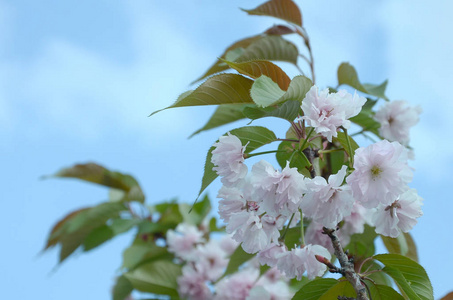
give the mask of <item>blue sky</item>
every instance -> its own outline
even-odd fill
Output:
[[[124,235],[100,248],[72,258],[55,270],[57,251],[39,255],[52,224],[73,209],[95,204],[107,199],[107,189],[70,180],[38,180],[41,176],[78,162],[95,161],[109,168],[134,174],[143,186],[149,202],[157,202],[176,197],[190,203],[198,191],[206,151],[228,128],[212,130],[188,140],[190,134],[203,125],[212,107],[167,110],[148,119],[149,113],[172,103],[179,94],[190,88],[189,83],[205,71],[226,46],[243,37],[256,34],[277,22],[269,18],[248,16],[237,7],[253,8],[262,2],[254,0],[132,1],[62,1],[0,0],[0,160],[3,166],[1,203],[3,208],[1,232],[4,246],[0,249],[0,280],[4,299],[106,299],[121,261],[121,251],[130,243],[131,235]],[[449,195],[452,143],[448,139],[453,126],[449,88],[453,80],[452,38],[453,20],[450,16],[453,6],[447,1],[335,1],[297,1],[303,10],[304,23],[312,40],[318,86],[336,85],[336,69],[341,62],[348,61],[355,66],[363,82],[378,83],[389,78],[387,95],[392,99],[405,99],[424,108],[420,123],[411,133],[417,159],[412,164],[416,171],[413,185],[424,199],[424,215],[413,231],[423,265],[432,279],[437,298],[453,290],[448,267],[452,244],[447,228],[453,206]],[[285,129],[282,121],[273,121],[270,126],[281,136]],[[210,189],[211,196],[215,196],[219,183],[215,182]],[[292,76],[298,74],[294,68],[285,65]]]

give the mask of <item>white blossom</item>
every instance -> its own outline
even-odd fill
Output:
[[[331,259],[331,255],[327,249],[319,245],[308,244],[301,248],[296,248],[278,255],[278,259],[277,268],[282,272],[289,278],[293,278],[296,277],[299,281],[306,270],[308,279],[313,279],[318,276],[322,276],[326,269],[326,265],[323,264],[316,260],[315,255],[320,255],[330,260]]]
[[[282,224],[271,217],[266,215],[261,217],[254,211],[247,211],[245,210],[241,212],[233,214],[230,218],[230,220],[226,227],[226,232],[232,234],[232,237],[238,242],[242,242],[242,247],[246,253],[255,253],[263,249],[274,240],[275,242],[280,235],[279,230]]]
[[[306,189],[304,181],[304,176],[298,172],[296,168],[290,168],[289,164],[280,172],[274,168],[271,164],[263,160],[261,160],[252,167],[252,173],[251,184],[258,190],[257,193],[261,195],[262,203],[262,210],[273,216],[283,215],[289,217],[294,213],[298,211],[299,204]]]
[[[281,254],[287,251],[286,246],[284,245],[280,245],[273,243],[272,243],[259,252],[257,256],[259,260],[261,265],[267,265],[271,267],[273,267],[277,265],[278,259],[279,254]]]
[[[411,168],[407,165],[407,149],[397,142],[390,143],[386,139],[364,148],[360,148],[356,150],[354,158],[354,170],[350,176],[345,179],[352,189],[354,198],[359,201],[366,208],[376,208],[379,204],[390,205],[406,189],[413,176]]]
[[[178,277],[177,281],[178,283],[178,292],[182,299],[193,300],[205,300],[212,299],[212,293],[209,288],[206,284],[206,278],[204,278],[203,274],[198,272],[189,265],[187,265],[182,268],[182,276]]]
[[[232,238],[230,235],[226,235],[222,237],[219,242],[219,245],[224,252],[229,256],[231,256],[239,245],[239,243],[233,239]]]
[[[215,149],[212,152],[211,162],[216,166],[213,168],[221,178],[222,183],[226,186],[231,187],[247,175],[248,169],[244,162],[244,153],[246,146],[242,146],[241,140],[235,136],[228,133],[228,135],[220,137],[218,142],[214,144]]]
[[[216,293],[214,299],[217,300],[242,300],[246,299],[249,295],[251,290],[259,276],[259,270],[252,268],[247,268],[236,273],[230,276],[224,278],[218,282],[215,286]]]
[[[235,213],[241,212],[242,210],[246,209],[246,201],[245,196],[242,190],[236,187],[231,187],[221,186],[223,187],[219,190],[217,198],[223,199],[219,201],[219,212],[220,218],[227,222],[229,221],[231,215]]]
[[[209,242],[203,245],[198,245],[196,249],[190,259],[194,264],[198,272],[203,274],[206,279],[214,281],[218,279],[223,273],[228,264],[227,253],[224,252],[217,241],[211,239]]]
[[[421,208],[422,202],[422,198],[417,193],[416,189],[409,189],[401,195],[398,199],[389,206],[381,205],[379,206],[373,216],[372,221],[376,228],[377,233],[395,238],[402,232],[409,232],[414,227],[417,222],[417,218],[423,215]]]
[[[369,210],[365,209],[359,202],[354,202],[353,209],[352,207],[351,215],[344,218],[344,223],[340,231],[344,234],[349,236],[353,234],[360,233],[364,233],[364,226],[368,218]]]
[[[380,124],[379,133],[382,137],[390,141],[396,141],[406,146],[409,144],[410,136],[409,137],[410,128],[417,124],[419,120],[419,116],[422,111],[420,106],[411,107],[406,101],[400,100],[396,101],[388,102],[377,111],[374,117]]]
[[[362,107],[365,103],[366,99],[354,93],[354,96],[345,90],[341,90],[336,93],[329,93],[328,89],[318,91],[318,86],[313,86],[307,93],[304,99],[303,99],[301,107],[304,113],[303,119],[307,121],[309,125],[315,128],[316,132],[327,138],[330,143],[333,137],[337,137],[337,129],[341,126],[349,129],[350,123],[349,118],[355,116],[360,112]]]
[[[265,299],[274,300],[289,300],[293,298],[294,292],[291,291],[289,285],[284,281],[281,273],[276,269],[274,268],[267,271],[258,281],[252,289],[247,300],[267,300]],[[267,274],[271,272],[272,273],[279,274],[279,278],[275,280],[271,278],[271,280]]]
[[[166,235],[167,239],[168,251],[173,253],[177,256],[185,259],[189,258],[192,254],[195,247],[197,243],[201,243],[205,241],[203,237],[203,233],[196,228],[195,226],[184,223],[180,223],[174,230],[168,230]]]
[[[346,185],[342,185],[345,177],[347,167],[343,166],[336,175],[330,175],[327,182],[323,177],[317,176],[312,179],[306,179],[307,192],[304,197],[300,205],[301,208],[304,214],[310,218],[328,228],[335,228],[339,222],[343,220],[343,218],[350,215],[354,201],[350,188]]]
[[[316,259],[315,255],[319,255],[324,257],[330,260],[331,256],[327,249],[319,245],[312,245],[310,244],[305,246],[302,250],[306,251],[305,252],[305,267],[307,271],[307,276],[309,280],[322,276],[325,272],[327,267]]]

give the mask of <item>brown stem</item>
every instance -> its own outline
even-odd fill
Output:
[[[347,255],[344,252],[337,235],[335,229],[330,229],[323,227],[323,233],[328,235],[332,242],[335,254],[341,266],[342,273],[351,284],[353,287],[357,295],[357,300],[369,300],[367,293],[366,285],[362,282],[362,278],[355,272],[354,265],[353,261],[349,259]],[[347,298],[339,298],[337,299],[349,299]]]

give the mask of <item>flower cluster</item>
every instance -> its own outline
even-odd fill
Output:
[[[401,232],[407,232],[416,224],[416,219],[422,215],[421,208],[422,200],[413,189],[409,189],[408,184],[412,178],[412,170],[408,165],[408,150],[398,142],[381,141],[364,148],[357,149],[354,156],[354,163],[349,176],[347,166],[343,165],[337,174],[331,174],[327,179],[318,175],[313,178],[304,177],[296,168],[290,168],[289,163],[281,170],[276,170],[269,162],[262,160],[252,166],[250,173],[244,161],[245,147],[236,136],[229,134],[219,139],[214,146],[212,161],[214,169],[221,178],[224,185],[218,193],[219,203],[219,214],[226,224],[226,230],[242,247],[247,253],[258,253],[260,263],[275,267],[289,278],[300,277],[306,273],[308,278],[320,276],[325,272],[326,266],[316,260],[314,255],[320,255],[329,259],[333,250],[330,240],[323,232],[323,228],[336,228],[344,246],[348,243],[352,234],[363,232],[365,223],[376,227],[376,232],[383,235],[395,237]],[[356,94],[352,95],[344,91],[330,93],[326,90],[319,92],[317,87],[313,86],[304,99],[301,107],[305,114],[301,119],[313,127],[316,132],[331,142],[340,127],[348,128],[350,124],[349,118],[358,114],[366,100]],[[305,237],[300,245],[289,247],[282,242],[287,230],[300,224],[304,219],[309,222]],[[417,109],[403,115],[403,119],[411,119],[413,124]],[[397,115],[391,115],[395,122],[400,122]],[[378,112],[376,118],[383,114]]]
[[[365,98],[356,94],[352,95],[345,90],[341,90],[336,93],[329,93],[328,89],[319,91],[317,86],[313,86],[307,93],[303,101],[301,107],[304,113],[302,119],[307,121],[308,124],[316,129],[316,132],[327,138],[328,142],[332,142],[332,137],[337,137],[337,131],[339,127],[343,127],[347,129],[350,127],[350,122],[348,119],[357,115],[361,110],[366,101]]]
[[[219,240],[204,238],[205,234],[193,225],[182,223],[177,226],[175,230],[168,230],[167,235],[168,250],[174,254],[183,263],[182,274],[178,279],[178,291],[181,298],[189,300],[209,300],[244,299],[251,300],[272,299],[289,300],[293,295],[285,278],[276,268],[269,270],[261,276],[257,260],[250,261],[246,267],[235,273],[220,279],[224,273],[230,256],[238,245],[234,240],[226,236]]]

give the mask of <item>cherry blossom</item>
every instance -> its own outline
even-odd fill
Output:
[[[422,111],[420,106],[411,107],[406,101],[401,100],[397,101],[388,102],[377,111],[374,117],[381,125],[379,129],[379,134],[384,138],[390,141],[396,141],[406,146],[409,144],[410,137],[409,136],[410,128],[417,124],[419,120],[419,116]]]
[[[330,143],[333,137],[337,137],[337,129],[342,126],[347,129],[350,125],[350,121],[348,119],[356,115],[360,112],[367,99],[356,94],[352,95],[345,90],[341,90],[336,93],[329,93],[328,89],[318,91],[318,87],[314,85],[307,93],[304,99],[303,99],[301,107],[304,113],[302,119],[306,120],[309,125],[315,128],[316,132],[327,138]]]
[[[195,226],[184,223],[180,223],[174,230],[167,230],[167,237],[168,251],[174,253],[179,257],[185,259],[189,258],[193,251],[196,244],[199,243],[204,242],[203,233],[196,228]]]
[[[252,167],[252,176],[251,181],[253,186],[262,192],[256,191],[261,194],[262,204],[262,208],[270,215],[274,216],[283,215],[289,218],[293,213],[297,212],[299,204],[306,189],[304,181],[304,176],[298,172],[296,168],[290,168],[289,164],[280,172],[274,168],[271,164],[266,161],[262,160]]]
[[[203,274],[198,272],[190,265],[185,265],[182,269],[182,275],[177,279],[178,285],[178,291],[181,298],[189,300],[205,300],[212,299],[212,293],[206,283],[206,278],[204,278]]]
[[[318,276],[322,276],[326,269],[326,265],[323,264],[316,260],[315,255],[320,255],[330,260],[331,255],[327,249],[319,245],[308,244],[301,248],[296,248],[278,255],[278,259],[277,268],[282,272],[289,278],[297,277],[297,280],[301,280],[302,276],[306,270],[308,279],[313,279]]]
[[[376,232],[383,235],[395,238],[402,232],[408,232],[414,227],[417,222],[417,218],[423,215],[421,208],[422,202],[422,198],[417,193],[416,189],[408,189],[394,202],[390,206],[381,205],[376,209],[371,222],[376,226]]]
[[[307,192],[304,197],[300,205],[304,214],[323,226],[329,228],[335,228],[339,222],[343,220],[343,218],[350,215],[354,201],[350,188],[346,185],[342,185],[345,177],[347,167],[343,166],[336,175],[330,175],[327,182],[323,177],[317,176],[312,179],[306,179]]]
[[[215,286],[216,293],[214,299],[215,300],[242,300],[246,299],[259,276],[259,271],[254,268],[248,268],[238,272],[219,281]]]
[[[213,168],[221,178],[222,183],[226,186],[232,186],[247,175],[248,169],[244,162],[244,153],[246,146],[242,146],[241,140],[235,136],[228,133],[228,135],[220,137],[218,142],[214,144],[215,149],[212,152],[211,162],[216,166]]]
[[[365,148],[360,148],[356,150],[354,158],[354,170],[350,176],[345,179],[352,189],[354,198],[362,204],[366,208],[376,208],[379,204],[390,205],[407,188],[407,184],[412,180],[412,171],[407,162],[407,149],[397,142],[390,143],[386,140],[382,140]]]

